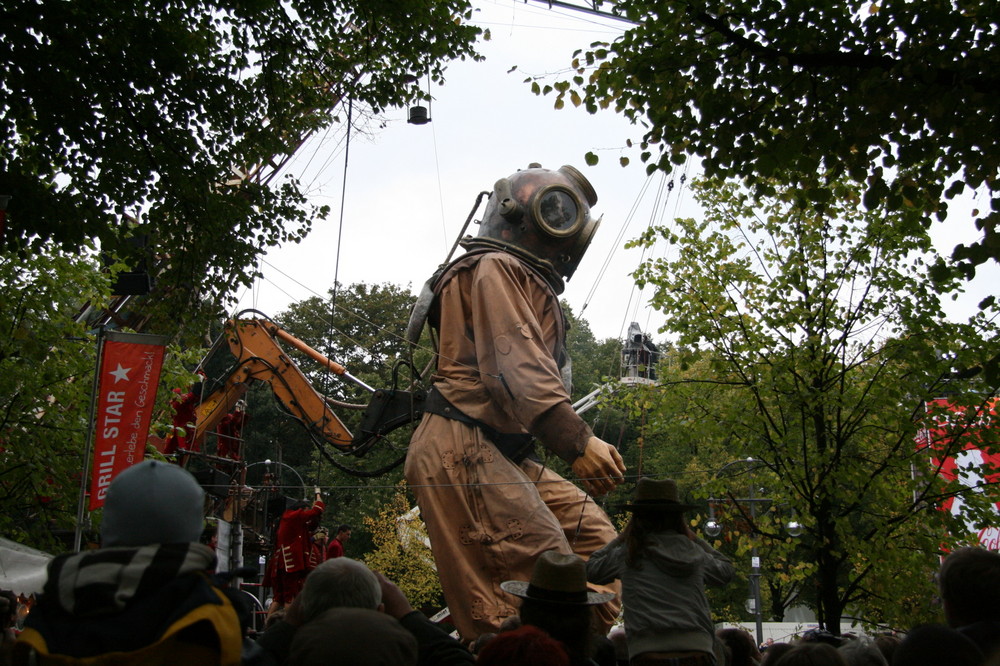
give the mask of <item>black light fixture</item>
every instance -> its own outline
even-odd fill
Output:
[[[409,108],[407,123],[415,125],[422,125],[430,122],[430,120],[427,107],[417,105]]]
[[[118,296],[135,295],[145,295],[151,293],[153,281],[149,271],[147,259],[150,253],[150,234],[136,227],[129,236],[124,239],[125,260],[130,264],[128,269],[118,272],[111,287],[111,293]],[[111,258],[105,255],[104,259],[107,263],[111,263]],[[128,224],[135,224],[135,220],[129,217]]]
[[[415,125],[423,125],[429,123],[431,120],[429,112],[430,102],[430,73],[428,70],[428,106],[418,105],[411,106],[408,110],[408,118],[407,123]]]

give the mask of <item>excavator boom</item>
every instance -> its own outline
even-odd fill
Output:
[[[292,415],[296,417],[311,431],[335,447],[345,450],[350,449],[353,438],[349,430],[331,409],[322,395],[318,393],[306,377],[278,343],[278,338],[287,342],[336,374],[350,376],[342,365],[332,361],[269,321],[260,319],[230,319],[226,325],[225,337],[236,362],[235,370],[226,378],[224,385],[205,397],[197,408],[194,441],[201,443],[206,433],[214,431],[223,417],[231,411],[255,381],[267,381],[275,395]]]

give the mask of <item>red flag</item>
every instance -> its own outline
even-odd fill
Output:
[[[983,407],[981,412],[970,417],[963,406],[954,404],[947,397],[926,401],[927,421],[916,437],[918,451],[925,451],[930,454],[932,467],[940,468],[939,475],[947,481],[959,480],[967,489],[1000,482],[1000,473],[987,474],[985,478],[979,472],[981,467],[1000,471],[1000,451],[984,442],[983,432],[996,427],[1000,400],[990,399]],[[991,550],[1000,550],[1000,527],[994,526],[979,527],[969,524],[970,532],[978,532],[980,545]],[[959,495],[943,499],[939,509],[957,515],[961,512],[964,499]],[[992,504],[1000,518],[1000,500]]]
[[[102,351],[95,416],[94,459],[92,469],[89,511],[102,506],[108,486],[121,471],[143,459],[163,359],[165,338],[160,336],[110,332],[105,334]]]

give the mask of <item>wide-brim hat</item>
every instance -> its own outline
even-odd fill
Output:
[[[615,593],[602,593],[590,591],[587,586],[586,569],[584,561],[578,555],[560,553],[556,551],[546,551],[539,557],[534,566],[530,582],[514,580],[502,582],[500,588],[513,595],[522,598],[552,603],[575,605],[595,605],[607,602],[615,598]]]
[[[671,479],[658,480],[642,477],[638,483],[632,501],[626,504],[619,505],[619,508],[631,511],[646,510],[664,512],[681,512],[695,509],[699,506],[680,501],[679,492],[676,482]]]

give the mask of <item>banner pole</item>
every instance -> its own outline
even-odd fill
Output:
[[[86,490],[90,475],[89,467],[95,427],[95,415],[98,389],[102,364],[104,333],[104,325],[98,329],[97,340],[96,364],[92,388],[89,412],[88,425],[82,469],[75,531],[74,540],[74,552],[80,553],[82,547],[82,529],[84,517],[84,509],[86,498]]]

